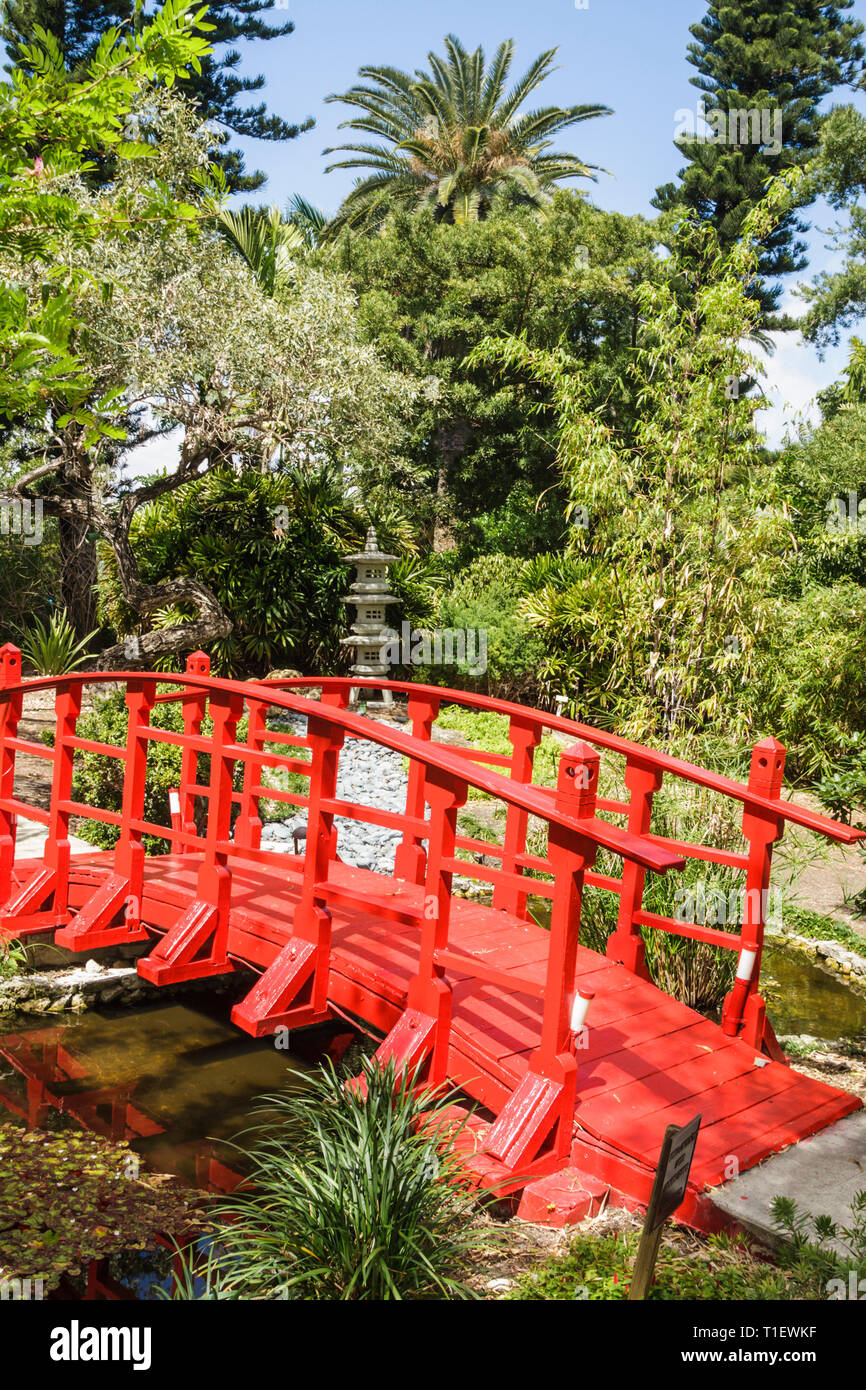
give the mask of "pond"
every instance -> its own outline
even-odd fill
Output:
[[[253,1112],[258,1097],[302,1082],[315,1064],[298,1053],[277,1049],[272,1038],[255,1040],[239,1032],[229,1021],[226,997],[196,995],[194,1003],[165,1001],[122,1011],[92,1011],[80,1016],[5,1018],[0,1036],[0,1122],[57,1131],[68,1127],[126,1141],[150,1170],[177,1175],[186,1185],[227,1192],[238,1182],[242,1163],[228,1141],[263,1120]],[[170,1285],[171,1252],[162,1249],[140,1254],[129,1252],[114,1256],[102,1274],[136,1298],[148,1298],[154,1284]],[[297,1041],[312,1058],[326,1050],[336,1057],[355,1035],[342,1031],[311,1030]],[[83,1280],[74,1284],[83,1294]]]
[[[777,1035],[807,1034],[824,1041],[866,1034],[866,997],[847,987],[840,978],[820,968],[799,952],[774,947],[765,949],[762,971],[762,989],[767,1000],[767,1011]]]

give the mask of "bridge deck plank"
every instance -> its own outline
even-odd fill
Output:
[[[595,995],[588,1016],[587,1046],[578,1048],[577,1124],[597,1139],[598,1171],[589,1175],[606,1180],[605,1162],[612,1151],[642,1166],[655,1164],[666,1126],[704,1115],[692,1176],[698,1188],[724,1181],[732,1154],[742,1169],[856,1108],[856,1098],[774,1061],[757,1066],[754,1050],[618,964],[580,946],[576,982]],[[405,1005],[407,987],[418,963],[418,926],[383,919],[370,910],[369,897],[392,897],[400,906],[422,907],[424,888],[336,862],[331,868],[334,881],[357,896],[332,903],[332,958],[330,996],[337,1007],[349,1011],[377,1030],[389,1030]],[[453,1025],[449,1058],[451,1078],[483,1104],[497,1111],[525,1073],[539,1038],[543,1002],[515,989],[482,983],[465,970],[447,971],[453,991]],[[270,864],[234,860],[229,952],[262,970],[291,936],[293,912],[300,896],[303,858],[276,854]],[[452,898],[449,949],[515,976],[543,982],[549,936],[543,928],[471,900]],[[148,923],[163,931],[196,894],[197,856],[166,855],[146,860],[142,915]],[[111,855],[98,853],[73,857],[70,905],[81,906],[99,875],[110,871]],[[42,865],[36,860],[17,866],[22,884]]]

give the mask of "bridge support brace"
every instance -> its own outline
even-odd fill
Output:
[[[416,979],[410,983],[406,1009],[377,1051],[376,1057],[383,1068],[393,1059],[396,1072],[418,1073],[418,1084],[433,1088],[443,1085],[447,1080],[448,1046],[451,1019],[452,997],[450,988],[445,980],[437,979],[420,982]]]
[[[140,924],[139,911],[134,910],[129,878],[113,874],[98,887],[69,923],[55,934],[55,941],[57,945],[76,951],[85,951],[110,946],[124,945],[149,940],[148,931]],[[122,924],[115,924],[115,920],[121,911],[124,915]]]
[[[222,950],[218,949],[216,940],[220,923],[220,908],[211,903],[198,900],[189,905],[177,923],[166,934],[149,955],[140,959],[137,965],[138,974],[147,981],[159,986],[230,973],[235,969]],[[228,915],[228,900],[223,908],[226,919]]]
[[[295,938],[284,947],[244,999],[231,1010],[231,1021],[255,1038],[270,1035],[279,1027],[298,1028],[331,1020],[334,1016],[327,1004],[327,987],[330,934],[330,915],[324,912],[323,938],[317,942]]]

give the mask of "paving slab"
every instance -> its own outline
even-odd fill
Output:
[[[39,858],[43,856],[47,833],[46,827],[19,816],[16,834],[16,858]],[[72,854],[84,853],[93,854],[95,846],[78,837],[69,834],[69,840]]]
[[[856,1193],[866,1190],[866,1110],[861,1110],[842,1119],[810,1138],[804,1139],[709,1193],[714,1205],[770,1244],[778,1243],[779,1236],[772,1222],[771,1203],[776,1196],[793,1197],[801,1211],[817,1216],[827,1214],[840,1226],[851,1226],[851,1204]],[[839,1253],[848,1253],[842,1242],[833,1242]]]

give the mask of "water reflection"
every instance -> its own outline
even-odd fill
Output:
[[[276,1049],[273,1039],[254,1040],[239,1033],[214,1007],[158,1001],[140,1009],[111,1014],[94,1012],[45,1026],[44,1020],[20,1019],[0,1037],[0,1104],[10,1121],[53,1130],[69,1124],[115,1140],[127,1140],[150,1169],[175,1174],[192,1185],[213,1186],[208,1169],[231,1158],[231,1149],[211,1141],[227,1141],[249,1125],[254,1100],[263,1093],[299,1082],[311,1067],[296,1054]]]

